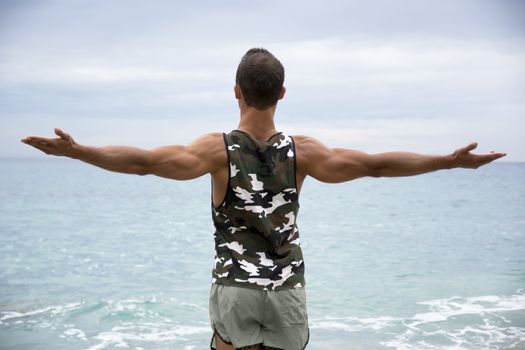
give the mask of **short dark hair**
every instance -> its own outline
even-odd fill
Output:
[[[276,104],[279,98],[284,81],[284,68],[280,61],[267,50],[263,48],[252,48],[246,52],[238,66],[236,77],[236,83],[240,88],[244,97],[246,104],[259,110],[263,110]]]

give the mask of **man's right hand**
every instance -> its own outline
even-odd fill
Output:
[[[61,129],[55,128],[54,130],[56,135],[60,137],[56,138],[48,138],[37,136],[30,136],[25,138],[20,141],[25,143],[49,155],[61,156],[65,156],[72,157],[76,144],[72,137],[68,134],[62,131]]]

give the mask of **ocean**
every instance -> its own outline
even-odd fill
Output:
[[[404,178],[367,178],[331,186],[308,178],[301,192],[298,222],[305,261],[310,341],[307,350],[346,349],[392,349],[413,350],[450,349],[525,349],[525,163],[498,162],[476,170],[457,169]],[[209,177],[180,182],[149,176],[137,176],[113,173],[73,160],[43,156],[34,160],[2,159],[0,166],[0,350],[46,350],[159,349],[189,350],[208,349],[212,333],[208,319],[208,298],[214,254]]]

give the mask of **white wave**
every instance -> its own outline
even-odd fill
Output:
[[[505,313],[525,311],[525,294],[519,294],[507,296],[499,296],[491,295],[462,298],[455,297],[418,302],[418,304],[428,307],[428,312],[418,313],[410,317],[381,316],[365,318],[351,317],[327,317],[310,320],[310,329],[317,329],[350,332],[373,331],[377,333],[378,338],[384,338],[386,334],[388,339],[380,341],[381,345],[399,350],[462,350],[525,349],[525,328],[516,326],[505,317]],[[454,322],[446,322],[453,318]]]
[[[426,322],[431,322],[444,321],[451,317],[461,315],[490,313],[525,310],[525,295],[514,295],[502,297],[490,295],[491,296],[485,296],[465,298],[456,297],[419,302],[420,305],[428,305],[431,311],[414,315],[413,319],[417,321]]]
[[[79,329],[73,328],[69,328],[63,332],[64,335],[72,337],[78,337],[78,338],[83,340],[87,340],[86,334],[81,330]]]
[[[37,309],[25,312],[5,311],[1,311],[2,316],[0,317],[0,321],[4,321],[12,319],[33,316],[48,313],[55,315],[63,314],[76,309],[84,303],[70,303],[65,305],[55,305]]]
[[[418,303],[429,307],[429,312],[416,314],[412,318],[405,321],[407,329],[404,333],[398,335],[389,341],[382,342],[383,345],[402,350],[437,350],[448,349],[452,350],[475,349],[483,350],[507,348],[514,347],[525,348],[525,329],[509,325],[507,319],[501,314],[505,313],[525,310],[525,294],[505,296],[496,296],[492,295],[463,298],[457,297],[431,300]],[[458,320],[468,318],[468,323],[461,326],[453,326],[444,322],[452,318]],[[441,340],[449,344],[435,343],[430,340],[438,334]],[[439,329],[432,331],[424,330],[430,323]]]
[[[183,340],[184,336],[196,334],[211,333],[211,327],[202,325],[170,325],[150,323],[144,324],[136,325],[129,325],[113,327],[111,331],[100,333],[93,338],[101,342],[86,349],[87,350],[101,350],[110,347],[130,347],[129,342],[148,342],[155,343],[179,340]]]
[[[337,330],[341,330],[349,332],[355,332],[367,329],[378,330],[392,326],[404,320],[403,318],[386,316],[363,318],[353,317],[331,317],[329,316],[322,319],[313,319],[309,321],[310,328],[314,329]]]
[[[205,311],[206,311],[207,313],[208,309],[200,305],[193,303],[181,302],[180,305],[185,306],[186,306],[200,310]]]
[[[484,325],[470,325],[462,328],[450,330],[424,331],[417,328],[411,327],[403,333],[395,336],[390,340],[381,342],[382,345],[400,350],[474,350],[517,349],[525,349],[525,329],[517,327],[502,327],[492,323],[488,320],[484,320]],[[440,335],[442,340],[450,343],[447,345],[431,341],[436,335]]]
[[[172,318],[158,313],[155,309],[160,305],[164,308],[181,307],[204,310],[202,306],[185,301],[180,301],[173,298],[160,300],[153,298],[146,298],[111,299],[94,303],[78,302],[59,305],[52,305],[25,311],[16,310],[0,311],[0,324],[6,324],[19,325],[26,324],[34,327],[55,330],[62,328],[56,335],[60,338],[78,342],[89,350],[113,349],[122,347],[143,348],[151,347],[155,343],[164,342],[168,345],[172,343],[178,344],[186,342],[189,337],[195,337],[211,335],[212,330],[207,322],[197,322],[189,324],[179,324]],[[98,333],[89,332],[75,325],[74,321],[80,312],[81,315],[85,312],[92,314],[88,318],[94,317],[98,319],[112,316],[107,321],[114,323],[106,328],[98,329]],[[125,322],[118,313],[125,313],[126,317],[132,317]],[[188,350],[194,349],[191,344],[186,346]],[[72,310],[76,312],[74,317],[70,317]],[[150,343],[148,347],[143,344]]]

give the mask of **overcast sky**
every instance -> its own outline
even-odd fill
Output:
[[[54,126],[71,133],[78,143],[96,145],[125,144],[149,148],[169,144],[185,144],[200,134],[211,131],[228,131],[237,127],[239,115],[233,89],[236,66],[246,50],[252,47],[265,47],[274,53],[285,65],[287,94],[279,104],[276,117],[279,128],[292,134],[309,134],[332,146],[354,148],[370,152],[404,150],[425,153],[446,153],[471,141],[478,141],[482,152],[493,150],[508,152],[507,160],[525,162],[525,1],[493,0],[325,1],[148,1],[0,0],[0,157],[45,157],[18,140],[27,135],[51,135]]]

